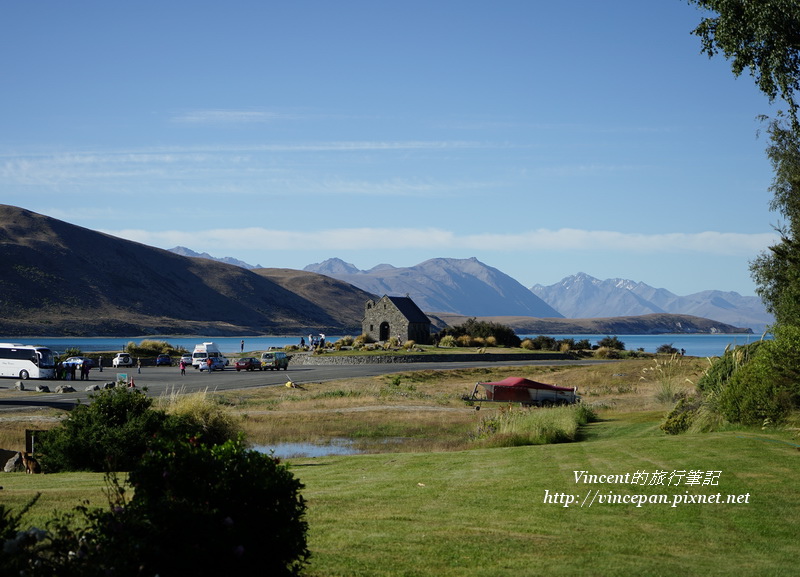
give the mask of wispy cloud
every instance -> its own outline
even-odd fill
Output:
[[[293,250],[299,247],[322,246],[332,250],[356,250],[368,246],[372,249],[400,250],[425,248],[435,246],[439,249],[472,249],[490,251],[494,248],[503,252],[533,252],[538,251],[563,252],[612,251],[620,253],[653,255],[682,252],[700,254],[751,257],[764,250],[777,239],[775,233],[758,233],[754,234],[715,232],[650,234],[570,229],[549,230],[541,229],[516,233],[490,233],[475,235],[462,235],[440,228],[349,228],[312,231],[287,231],[252,227],[185,232],[181,231],[165,231],[155,232],[139,230],[104,231],[116,236],[155,246],[169,247],[180,245],[202,250],[215,248],[248,249],[254,246],[269,246],[274,250]]]
[[[171,118],[172,122],[177,123],[201,125],[210,125],[268,123],[278,120],[285,120],[295,118],[291,115],[265,111],[249,110],[223,109],[212,109],[208,110],[195,110],[178,113]]]

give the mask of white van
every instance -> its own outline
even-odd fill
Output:
[[[205,364],[209,356],[214,357],[218,357],[224,364],[224,358],[221,352],[215,343],[211,342],[204,342],[204,343],[196,345],[192,355],[192,366],[197,369],[201,364]]]

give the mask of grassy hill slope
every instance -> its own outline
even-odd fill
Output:
[[[360,328],[363,303],[371,296],[345,283],[334,283],[324,276],[303,273],[320,281],[315,289],[305,291],[311,298],[299,295],[280,283],[292,283],[286,274],[262,269],[259,274],[238,267],[204,259],[189,258],[73,225],[12,206],[0,205],[0,262],[4,263],[0,283],[0,334],[13,335],[56,334],[75,335],[202,334],[278,334],[311,328],[329,331]]]

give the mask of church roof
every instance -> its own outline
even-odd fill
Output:
[[[409,322],[414,323],[430,323],[430,319],[423,312],[410,297],[399,297],[386,295],[385,297],[396,306],[399,311],[404,315]]]

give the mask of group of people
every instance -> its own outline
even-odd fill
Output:
[[[311,334],[308,335],[308,348],[313,350],[320,347],[324,348],[325,344],[325,334],[320,332],[319,336],[315,336]],[[306,349],[306,343],[305,338],[301,337],[299,345],[301,349]]]
[[[80,380],[89,380],[89,375],[91,367],[85,362],[79,365],[75,363],[67,363],[59,362],[56,367],[56,374],[55,378],[58,380],[77,380],[78,372],[80,375]]]

